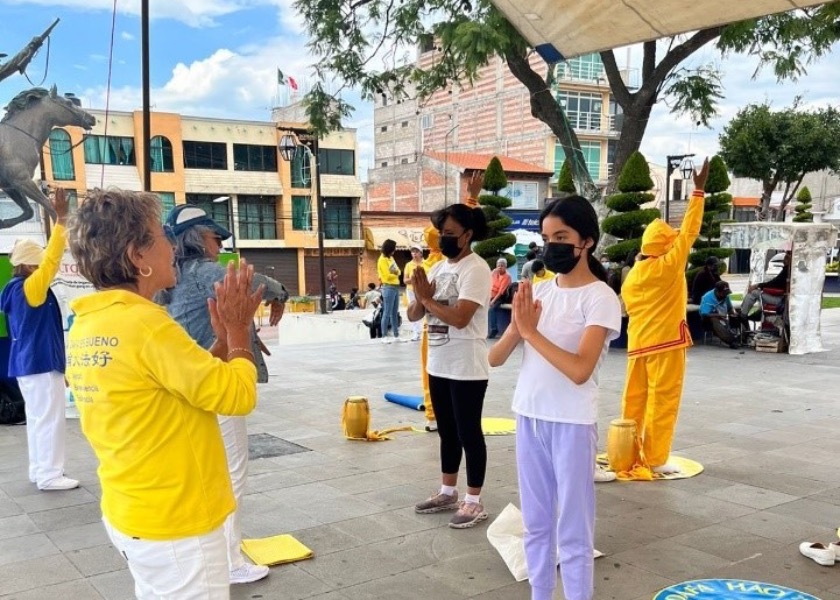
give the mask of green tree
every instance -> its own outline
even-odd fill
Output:
[[[618,178],[617,185],[619,192],[607,198],[607,206],[617,214],[607,217],[602,224],[602,231],[621,240],[613,245],[607,247],[605,251],[610,261],[616,262],[623,261],[631,252],[637,253],[641,246],[641,237],[646,226],[661,215],[658,209],[642,209],[642,205],[654,202],[655,196],[650,191],[654,186],[647,161],[639,151],[632,154],[625,164]]]
[[[832,107],[808,111],[799,110],[798,98],[792,107],[776,111],[771,110],[769,104],[750,105],[738,112],[720,136],[720,154],[735,176],[760,180],[763,188],[761,211],[761,220],[768,220],[772,217],[770,203],[773,192],[780,188],[783,192],[781,205],[775,217],[783,221],[785,209],[795,195],[805,175],[822,169],[840,170],[840,111]]]
[[[500,211],[511,206],[511,201],[507,198],[498,195],[498,192],[507,187],[507,178],[499,159],[494,155],[484,173],[483,188],[492,194],[483,194],[478,197],[478,202],[484,211],[488,227],[488,234],[486,239],[477,243],[473,248],[474,252],[486,260],[491,269],[496,267],[496,261],[501,257],[505,258],[509,266],[515,263],[517,258],[513,255],[505,253],[505,250],[516,244],[516,235],[504,231],[513,223],[512,219]]]
[[[488,0],[295,0],[295,8],[302,15],[310,41],[308,46],[319,59],[314,67],[319,80],[305,97],[310,124],[319,136],[338,127],[353,109],[342,97],[343,90],[355,87],[367,101],[386,92],[397,100],[414,95],[423,100],[436,91],[473,83],[482,67],[495,57],[501,57],[513,75],[529,90],[531,114],[549,127],[565,151],[579,193],[594,198],[596,194],[578,140],[554,93],[558,63],[535,71],[530,62],[532,48]],[[717,101],[722,95],[719,72],[709,65],[696,68],[684,64],[694,53],[715,40],[720,53],[742,52],[758,56],[781,78],[794,78],[802,74],[809,62],[827,53],[840,35],[840,3],[834,2],[818,8],[803,9],[678,36],[662,44],[652,40],[643,44],[639,87],[628,87],[611,49],[600,53],[611,91],[624,114],[614,162],[615,171],[619,173],[628,157],[640,147],[654,104],[665,101],[677,112],[685,112],[702,125],[717,113]],[[407,48],[417,45],[436,48],[435,61],[424,67],[416,64]]]
[[[793,219],[794,222],[813,222],[813,214],[811,213],[812,203],[812,197],[809,189],[807,186],[803,186],[796,196],[795,215]]]
[[[693,281],[694,275],[704,265],[707,258],[713,256],[724,260],[735,252],[731,249],[720,248],[720,237],[721,221],[728,219],[730,215],[732,195],[727,192],[731,184],[727,171],[726,164],[720,156],[715,156],[710,160],[709,169],[709,174],[705,188],[706,193],[703,220],[701,227],[700,235],[694,244],[694,250],[689,256],[690,269],[688,273],[689,284]]]
[[[557,186],[557,191],[562,193],[571,194],[577,194],[577,190],[575,186],[570,165],[567,158],[563,163],[560,171]]]

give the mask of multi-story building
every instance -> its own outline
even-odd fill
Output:
[[[304,131],[305,123],[242,121],[185,116],[155,111],[151,116],[151,150],[152,190],[162,199],[165,214],[175,204],[190,203],[203,207],[219,224],[225,224],[234,234],[235,248],[260,271],[281,280],[293,294],[316,294],[320,293],[317,245],[318,224],[313,182],[316,173],[307,154],[301,151],[291,165],[280,158],[277,149],[279,138],[286,130]],[[113,186],[141,191],[143,166],[142,113],[91,111],[98,123],[85,139],[79,128],[54,129],[45,150],[45,178],[49,184],[72,190],[71,202],[81,199],[89,188]],[[327,267],[339,270],[339,284],[343,292],[358,285],[359,259],[363,245],[358,216],[362,188],[357,176],[355,130],[345,130],[328,135],[321,143],[320,157],[323,185],[325,251]]]
[[[427,201],[422,170],[423,156],[432,153],[443,158],[449,153],[471,153],[485,155],[504,155],[538,167],[552,169],[555,182],[564,159],[562,148],[548,126],[531,116],[530,92],[510,71],[503,60],[496,58],[480,70],[473,85],[438,91],[422,103],[415,99],[395,100],[385,93],[375,99],[374,114],[375,158],[370,170],[366,209],[383,209],[389,203],[396,210],[431,210],[436,203]],[[553,89],[580,141],[587,167],[595,182],[601,185],[607,184],[620,129],[622,114],[620,106],[613,100],[599,55],[589,55],[570,60],[556,67]],[[438,55],[433,48],[420,53],[418,60],[421,67],[431,66]],[[536,56],[530,60],[532,68],[543,76],[547,74],[548,65]],[[629,80],[631,74],[628,70],[624,77]]]

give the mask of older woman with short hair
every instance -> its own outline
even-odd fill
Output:
[[[82,430],[99,460],[103,522],[113,544],[129,563],[138,600],[165,598],[227,600],[230,594],[223,523],[236,507],[216,415],[246,415],[256,404],[256,374],[249,330],[262,290],[251,293],[253,269],[243,263],[237,273],[231,265],[223,283],[216,285],[216,300],[209,303],[216,340],[209,352],[201,347],[151,298],[158,292],[176,284],[171,233],[161,225],[159,200],[152,194],[111,189],[91,191],[72,219],[69,231],[70,248],[82,274],[98,289],[96,293],[78,299],[70,305],[76,316],[69,335],[67,376],[78,406]]]
[[[194,205],[184,204],[172,209],[166,219],[174,234],[177,281],[176,287],[159,294],[156,300],[166,306],[169,313],[202,348],[210,348],[215,341],[208,301],[215,298],[215,284],[225,278],[225,269],[217,261],[223,241],[231,237],[231,233],[211,219],[203,209]],[[240,505],[244,496],[248,469],[249,443],[245,416],[220,416],[219,421],[226,453],[229,472],[238,509],[230,514],[225,522],[224,531],[227,542],[231,584],[245,584],[260,580],[269,574],[267,566],[249,564],[243,556],[241,549]],[[275,327],[282,316],[289,293],[281,283],[264,275],[254,274],[253,287],[263,286],[263,299],[271,309],[269,324]],[[267,383],[268,371],[261,354],[261,344],[252,324],[251,333],[251,349],[257,359],[258,383]]]

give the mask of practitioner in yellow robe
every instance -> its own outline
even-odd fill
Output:
[[[424,318],[421,345],[421,376],[423,392],[423,398],[426,420],[425,431],[433,432],[437,430],[437,426],[435,414],[432,406],[429,385],[428,375],[426,370],[428,357],[428,328]],[[429,225],[424,231],[424,237],[426,244],[430,250],[428,255],[423,261],[422,266],[424,271],[428,274],[432,266],[444,259],[439,246],[439,232],[433,225]]]
[[[680,470],[668,462],[683,386],[687,348],[693,345],[686,321],[688,291],[685,272],[689,253],[700,232],[704,210],[704,189],[708,174],[708,159],[699,172],[694,173],[694,190],[680,229],[676,230],[658,218],[647,226],[642,238],[641,252],[622,289],[622,295],[629,318],[628,331],[628,367],[622,405],[622,417],[635,420],[643,454],[635,473],[640,480],[652,478],[650,471],[656,474],[676,473]]]

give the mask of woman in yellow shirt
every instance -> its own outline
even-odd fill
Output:
[[[381,324],[381,332],[383,343],[391,343],[391,339],[387,337],[389,326],[393,332],[393,341],[397,341],[399,337],[399,276],[401,272],[393,257],[396,247],[396,241],[387,238],[382,244],[380,256],[377,263],[377,270],[381,285],[381,290],[383,301],[383,308]]]
[[[410,282],[415,269],[424,265],[423,254],[422,248],[418,245],[413,245],[410,250],[412,259],[405,266],[403,275],[406,286],[406,291],[407,305],[410,305],[415,299],[413,288]],[[413,333],[411,341],[420,341],[423,325],[423,321],[417,321],[412,323],[413,329]]]
[[[196,598],[222,600],[229,599],[229,573],[223,523],[235,506],[217,415],[246,415],[256,404],[256,376],[249,329],[263,289],[250,293],[254,269],[243,262],[237,274],[231,263],[223,283],[216,285],[216,300],[209,303],[216,341],[209,351],[200,347],[153,299],[154,294],[176,284],[171,232],[161,225],[159,200],[152,194],[109,189],[91,191],[73,219],[69,231],[70,248],[81,272],[98,291],[71,304],[76,317],[69,335],[67,376],[80,413],[81,427],[99,461],[98,475],[101,483],[103,521],[113,545],[125,557],[134,580],[136,598]]]

